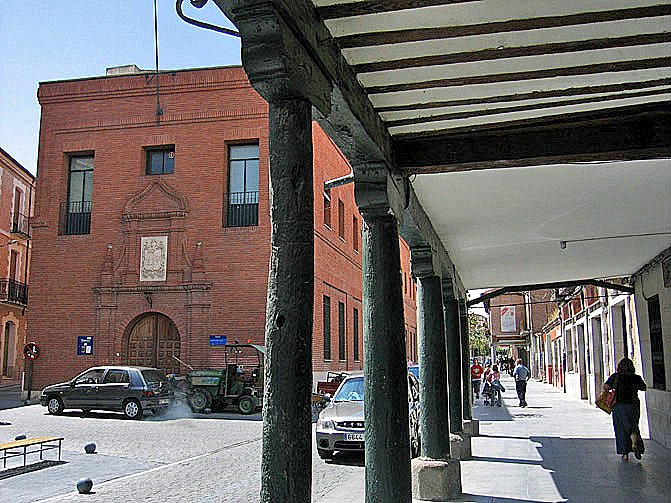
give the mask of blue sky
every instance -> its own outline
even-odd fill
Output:
[[[36,173],[40,110],[36,95],[39,82],[105,75],[105,68],[134,63],[144,69],[154,69],[153,14],[153,0],[0,0],[0,146],[32,173]],[[160,69],[171,69],[240,64],[240,46],[237,38],[202,29],[185,23],[175,14],[175,0],[157,0],[159,28]],[[211,0],[203,9],[195,9],[185,0],[184,11],[189,16],[221,26],[232,26]]]

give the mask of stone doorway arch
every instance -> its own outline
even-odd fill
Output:
[[[180,335],[174,322],[165,315],[155,312],[147,312],[133,319],[126,329],[125,344],[126,364],[134,366],[141,366],[154,367],[160,369],[167,374],[180,372],[180,364],[174,357],[180,358]]]

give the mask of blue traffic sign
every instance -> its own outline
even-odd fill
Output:
[[[227,336],[223,335],[210,335],[209,338],[209,345],[212,346],[219,346],[226,345],[227,343]]]

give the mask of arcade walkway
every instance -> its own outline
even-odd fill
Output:
[[[603,501],[611,503],[630,502],[667,502],[671,489],[671,452],[660,445],[646,440],[646,453],[640,462],[634,459],[625,465],[616,453],[611,418],[588,403],[575,400],[549,385],[530,380],[527,394],[528,408],[518,408],[513,380],[506,375],[503,380],[506,391],[502,408],[484,407],[481,400],[477,400],[472,414],[479,419],[481,436],[473,439],[473,459],[461,463],[464,498],[454,501],[480,503],[560,502],[565,501],[584,503]],[[320,502],[363,502],[363,480],[346,492],[347,499],[325,498]]]

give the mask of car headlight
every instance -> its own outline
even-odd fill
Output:
[[[330,420],[326,420],[318,419],[317,422],[317,429],[334,429],[335,425],[334,421]]]

